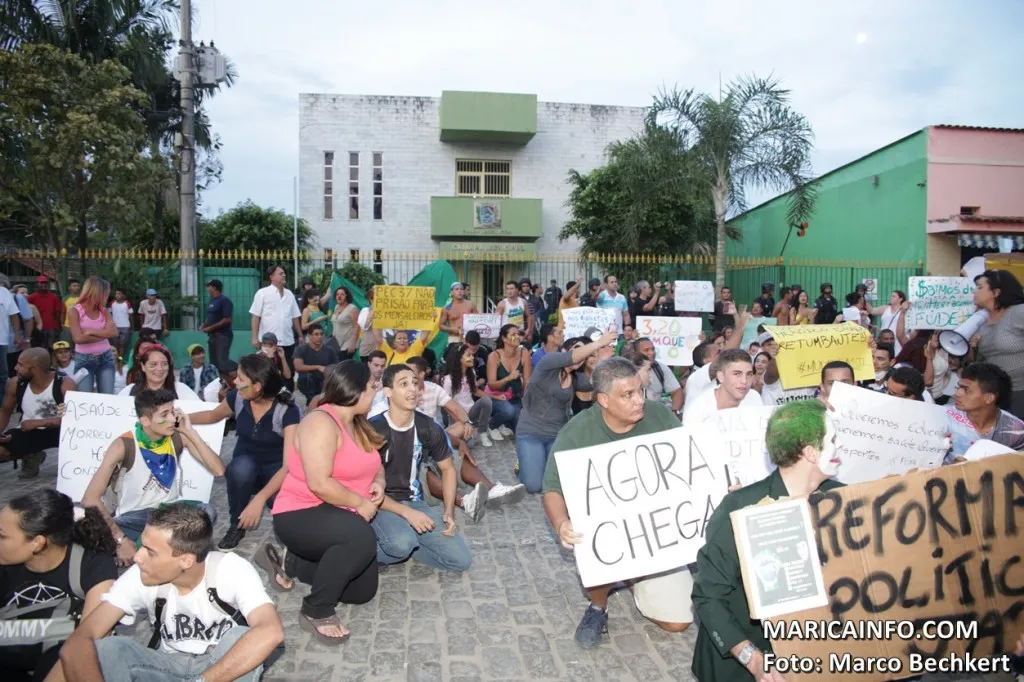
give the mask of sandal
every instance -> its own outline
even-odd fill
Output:
[[[313,634],[320,643],[329,646],[338,646],[350,637],[350,632],[340,637],[329,636],[322,633],[319,628],[325,626],[343,627],[336,613],[328,617],[319,619],[312,618],[301,613],[299,615],[299,624],[302,629]]]
[[[256,565],[266,571],[270,578],[269,584],[271,588],[278,592],[290,592],[294,586],[294,580],[288,576],[284,568],[284,562],[276,547],[273,544],[267,543],[258,551],[254,561]],[[286,587],[280,584],[279,578],[292,584]]]

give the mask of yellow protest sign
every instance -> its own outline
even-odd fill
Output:
[[[790,325],[773,327],[770,331],[779,347],[777,362],[783,389],[791,389],[818,386],[821,380],[821,370],[828,362],[840,360],[848,363],[853,367],[855,380],[860,381],[875,379],[872,357],[868,343],[870,332],[855,323],[849,322],[836,325]]]
[[[374,287],[373,314],[373,329],[415,330],[432,329],[435,325],[436,314],[435,307],[435,291],[433,287],[402,286],[379,285]]]

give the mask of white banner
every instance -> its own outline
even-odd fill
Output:
[[[65,400],[65,414],[61,421],[58,460],[57,490],[67,495],[77,502],[81,500],[88,485],[113,441],[124,434],[133,434],[136,422],[133,397],[69,391]],[[212,476],[191,454],[179,458],[184,477],[183,487],[185,499],[209,502],[213,480]],[[220,453],[224,431],[224,421],[215,424],[194,426],[197,432],[214,452]],[[188,414],[215,409],[217,404],[191,400],[177,400],[174,404]],[[136,457],[136,466],[145,466],[140,457]]]
[[[693,364],[692,351],[700,342],[702,323],[700,318],[640,316],[635,323],[635,328],[639,336],[651,340],[655,347],[657,360],[668,366],[689,366]]]
[[[555,454],[562,490],[575,532],[582,534],[582,541],[573,550],[584,587],[607,584],[668,571],[692,563],[704,542],[706,524],[728,489],[724,467],[709,465],[707,452],[715,446],[714,441],[702,434],[696,437],[691,429],[680,428]]]
[[[974,283],[967,278],[955,277],[909,277],[908,298],[911,304],[906,314],[906,329],[955,329],[976,311],[973,301]]]
[[[703,424],[697,428],[709,432],[709,436],[718,446],[713,452],[718,458],[714,463],[727,465],[730,477],[730,485],[738,484],[745,486],[767,477],[776,467],[770,460],[765,445],[766,428],[769,419],[777,408],[773,406],[741,407],[718,410],[715,420]]]
[[[615,323],[615,311],[611,309],[593,308],[586,306],[581,306],[560,311],[564,321],[564,338],[568,339],[583,336],[588,328],[596,328],[603,332]],[[623,330],[614,330],[621,334]]]
[[[674,284],[674,303],[676,311],[685,312],[714,312],[714,285],[709,281],[690,281],[676,280]]]
[[[463,337],[469,330],[474,330],[480,335],[481,339],[494,339],[498,338],[501,325],[501,315],[497,313],[475,314],[464,314],[462,320]]]

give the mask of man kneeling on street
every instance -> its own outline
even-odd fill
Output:
[[[226,468],[218,455],[202,439],[192,426],[188,415],[174,406],[175,395],[166,389],[141,391],[135,398],[135,409],[138,419],[134,432],[121,435],[109,446],[99,467],[83,495],[82,507],[95,506],[105,518],[117,543],[117,557],[119,565],[130,565],[136,555],[137,544],[152,514],[161,506],[184,500],[184,478],[180,458],[184,448],[215,477],[223,476]],[[118,497],[113,516],[108,511],[103,502],[104,493],[112,486]],[[215,522],[215,512],[210,505],[199,502],[186,502],[201,508]]]
[[[213,527],[209,517],[198,507],[177,503],[155,510],[144,529],[134,565],[116,581],[99,605],[86,617],[61,649],[62,674],[72,682],[105,682],[202,680],[206,682],[258,681],[266,659],[283,642],[283,628],[277,612],[255,568],[237,554],[211,552]],[[136,613],[146,611],[155,628],[148,649],[128,637],[106,636],[119,621],[133,619]]]

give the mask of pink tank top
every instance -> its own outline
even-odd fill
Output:
[[[85,310],[80,303],[75,305],[75,309],[78,313],[80,327],[83,332],[94,331],[99,331],[103,329],[105,325],[105,317],[101,311],[97,311],[98,318],[94,319],[87,317]],[[91,355],[100,355],[111,349],[110,343],[106,338],[100,341],[89,343],[76,343],[74,349],[76,353]]]
[[[335,452],[332,477],[347,489],[369,500],[369,489],[382,465],[378,450],[364,451],[351,439],[332,409],[327,405],[317,408],[316,411],[323,411],[333,419],[341,433],[343,441],[339,450]],[[318,506],[324,502],[308,489],[300,456],[293,443],[286,454],[287,474],[273,505],[272,514],[277,514],[300,510]]]

